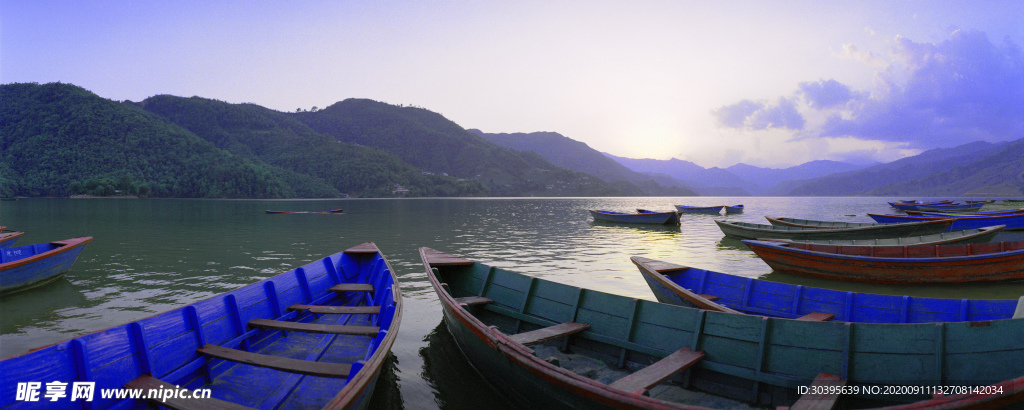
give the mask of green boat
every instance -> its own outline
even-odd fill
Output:
[[[926,408],[935,404],[955,408],[1008,405],[1024,398],[1024,318],[952,323],[892,324],[828,322],[775,318],[702,310],[636,299],[564,285],[494,267],[427,248],[419,248],[428,278],[442,305],[445,323],[462,352],[481,376],[521,408],[693,408],[679,402],[684,395],[677,388],[699,390],[760,405],[791,406],[797,402],[859,407],[913,401],[909,408]],[[811,386],[845,386],[843,395],[815,395],[807,389]],[[588,360],[600,363],[600,368],[586,367],[581,372],[574,365]],[[947,397],[933,398],[934,392],[948,392]],[[954,396],[966,390],[967,396]]]
[[[1005,225],[997,225],[988,227],[956,231],[947,231],[926,235],[906,237],[873,239],[818,239],[786,240],[782,241],[820,244],[851,246],[890,246],[958,244],[987,243],[1004,230]]]
[[[801,240],[834,239],[870,239],[904,237],[925,235],[944,231],[954,222],[951,218],[928,221],[933,223],[915,223],[883,224],[859,227],[825,229],[778,226],[731,221],[714,220],[726,236],[742,239],[778,239]]]

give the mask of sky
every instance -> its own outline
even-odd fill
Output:
[[[491,133],[556,132],[601,151],[630,158],[683,159],[705,167],[725,167],[739,163],[780,169],[819,159],[865,164],[891,161],[927,150],[981,140],[992,142],[1024,139],[1024,1],[790,1],[686,0],[664,1],[240,1],[0,1],[0,84],[70,82],[107,99],[139,101],[155,95],[199,96],[234,103],[253,103],[282,112],[323,108],[347,98],[366,98],[393,104],[422,107],[441,114],[461,126]]]

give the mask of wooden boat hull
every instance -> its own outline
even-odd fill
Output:
[[[1024,213],[1024,209],[1013,209],[1011,210],[1001,210],[981,211],[971,212],[949,211],[934,212],[922,211],[905,211],[906,214],[916,216],[924,215],[929,216],[986,216],[997,215],[1020,214]]]
[[[624,213],[596,210],[589,210],[595,221],[600,221],[622,223],[645,224],[667,225],[679,223],[678,215],[674,212],[662,212]]]
[[[12,246],[16,243],[18,238],[24,234],[23,232],[7,232],[5,233],[0,233],[0,248],[7,248]]]
[[[1007,230],[1024,230],[1024,214],[1010,214],[975,216],[951,216],[947,215],[939,216],[886,215],[868,213],[867,215],[877,222],[890,224],[938,220],[943,219],[952,219],[955,221],[947,228],[950,230],[959,230],[974,229],[988,226],[1005,225]]]
[[[682,205],[675,205],[676,210],[681,213],[692,214],[710,214],[719,215],[724,207],[723,205],[703,207],[699,207]]]
[[[726,309],[742,313],[794,319],[817,313],[833,315],[835,321],[875,323],[916,323],[997,320],[1012,318],[1019,300],[948,299],[872,294],[836,290],[773,282],[683,266],[636,256],[632,259],[659,302],[719,311]]]
[[[28,289],[48,283],[59,278],[69,270],[74,263],[86,244],[91,241],[93,237],[82,237],[42,244],[15,247],[0,248],[0,295]]]
[[[841,221],[827,221],[803,219],[783,217],[765,217],[772,226],[785,226],[801,228],[822,229],[850,228],[874,226],[883,225],[879,223],[847,222]]]
[[[918,206],[939,206],[951,204],[953,202],[948,200],[943,201],[925,202],[924,203],[915,201],[916,202],[889,202],[890,205],[895,208],[901,210],[916,210]]]
[[[611,368],[624,368],[633,374],[659,367],[671,353],[687,350],[704,353],[701,359],[669,380],[686,383],[689,387],[765,405],[793,405],[798,386],[808,386],[820,373],[835,374],[858,389],[857,397],[891,402],[931,400],[931,394],[874,394],[867,388],[881,386],[985,386],[1024,375],[1024,319],[953,323],[896,324],[816,322],[716,312],[635,299],[558,284],[421,248],[420,252],[429,278],[444,310],[445,321],[457,343],[479,373],[521,406],[592,408],[683,408],[669,396],[647,397],[640,392],[617,389],[622,379],[606,378],[599,381],[570,372],[560,360],[545,360],[546,354],[518,342],[527,335],[567,324],[587,324],[586,330],[535,345],[549,349],[558,347],[581,356],[600,358]],[[1019,400],[1018,394],[987,396],[996,399]]]
[[[130,323],[79,337],[0,361],[0,408],[31,407],[40,403],[15,400],[16,384],[30,381],[95,382],[95,397],[89,404],[98,408],[143,408],[148,403],[138,400],[99,397],[100,389],[137,388],[144,385],[155,386],[164,381],[169,388],[210,389],[213,399],[185,401],[186,407],[205,406],[228,409],[234,406],[284,408],[306,407],[329,408],[365,408],[395,338],[401,318],[401,294],[392,269],[373,243],[367,243],[250,285],[199,302]],[[156,399],[154,405],[178,407]],[[73,404],[66,398],[57,404]]]
[[[789,227],[716,220],[717,224],[725,235],[741,239],[758,239],[762,238],[773,239],[807,240],[820,239],[866,239],[904,237],[936,233],[947,229],[953,220],[936,220],[914,225],[894,224],[847,228],[822,229]]]
[[[890,246],[923,245],[959,244],[988,243],[997,235],[1004,230],[1005,226],[1000,225],[983,228],[959,231],[946,231],[928,235],[893,238],[871,239],[836,240],[829,239],[789,241],[792,242],[832,245],[857,246]]]
[[[744,240],[745,244],[775,270],[842,280],[888,283],[919,284],[930,283],[958,283],[1003,281],[1024,279],[1024,242],[1000,242],[984,244],[888,247],[813,245],[814,249],[799,249],[798,244],[777,242]],[[992,253],[980,253],[993,250],[997,251]],[[951,256],[957,254],[965,256]]]

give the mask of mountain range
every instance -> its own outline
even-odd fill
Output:
[[[599,152],[583,143],[553,132],[491,134],[465,128],[428,109],[393,105],[366,99],[346,99],[321,110],[282,112],[251,104],[233,104],[206,98],[157,95],[139,102],[107,100],[73,84],[0,84],[0,197],[134,194],[159,197],[240,198],[443,196],[740,196],[744,195],[1021,196],[1024,185],[1024,140],[999,143],[975,142],[952,148],[933,150],[886,164],[862,166],[832,161],[815,161],[785,169],[771,169],[739,164],[726,168],[704,168],[683,160],[630,159]]]

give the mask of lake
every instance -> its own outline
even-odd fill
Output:
[[[428,282],[417,249],[423,246],[553,281],[649,300],[656,300],[628,257],[637,255],[700,268],[776,281],[847,290],[935,297],[1016,299],[1024,294],[1024,281],[995,284],[937,286],[875,285],[818,280],[774,272],[738,240],[726,239],[714,222],[715,218],[767,224],[764,215],[855,222],[873,222],[865,213],[896,213],[886,202],[896,198],[847,198],[715,197],[643,198],[501,198],[282,200],[87,199],[26,199],[0,203],[0,224],[25,233],[18,246],[84,236],[94,236],[66,277],[48,285],[0,298],[0,357],[8,356],[166,311],[263,279],[364,242],[375,242],[397,272],[406,304],[390,367],[378,385],[374,408],[497,408],[504,402],[469,367],[442,323],[440,305]],[[671,211],[673,203],[698,206],[745,204],[746,213],[726,216],[683,215],[681,226],[635,226],[593,222],[587,209],[628,211],[638,208]],[[265,210],[312,211],[345,208],[345,214],[265,214]],[[1024,232],[1002,232],[995,240],[1024,240]]]

